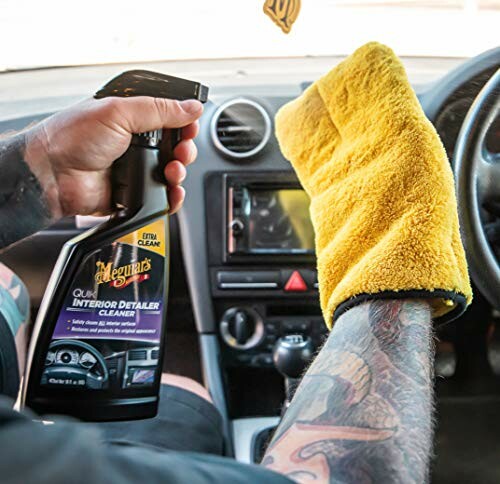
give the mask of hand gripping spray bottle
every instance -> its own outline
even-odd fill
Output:
[[[94,421],[148,418],[156,415],[164,347],[165,321],[168,274],[168,202],[162,169],[172,157],[173,148],[180,139],[180,130],[172,130],[163,134],[161,130],[134,135],[129,149],[112,166],[112,198],[116,213],[108,221],[78,236],[65,244],[53,272],[39,311],[30,346],[21,403],[40,413],[57,413]],[[179,100],[192,99],[207,102],[208,88],[195,82],[146,71],[135,70],[124,73],[113,79],[96,94],[95,98],[139,96],[159,97]]]

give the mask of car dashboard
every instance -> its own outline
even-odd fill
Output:
[[[182,251],[184,266],[174,264],[170,275],[172,290],[176,292],[176,279],[186,278],[200,345],[203,376],[215,404],[226,418],[228,435],[249,435],[275,422],[283,399],[283,380],[274,368],[272,352],[277,339],[284,335],[300,333],[311,338],[316,348],[320,346],[326,334],[319,306],[312,228],[307,216],[307,202],[290,165],[282,156],[273,133],[273,116],[282,105],[297,96],[315,79],[339,62],[342,58],[306,58],[302,59],[255,59],[171,62],[145,64],[140,67],[198,80],[211,87],[211,96],[203,114],[197,143],[199,154],[197,162],[190,166],[184,185],[187,193],[184,207],[172,220],[173,249]],[[436,127],[451,160],[457,136],[468,109],[481,88],[500,65],[499,48],[469,60],[414,58],[403,59],[413,86],[427,116]],[[91,94],[118,72],[135,67],[126,65],[105,65],[0,74],[0,134],[19,130]],[[66,219],[3,253],[1,259],[27,283],[36,312],[61,244],[83,229],[78,219]],[[242,460],[251,460],[249,447],[234,443],[237,456]],[[169,305],[170,313],[176,312],[175,305]]]

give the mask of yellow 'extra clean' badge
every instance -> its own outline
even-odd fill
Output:
[[[165,223],[162,217],[154,222],[120,238],[117,242],[125,243],[131,245],[137,246],[143,249],[152,251],[164,256],[166,252],[165,247]]]
[[[301,0],[266,0],[263,9],[266,15],[268,15],[281,29],[284,33],[288,34],[290,31],[300,12],[301,4]]]

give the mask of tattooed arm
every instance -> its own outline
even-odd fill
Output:
[[[201,103],[191,100],[181,102],[147,97],[111,98],[99,100],[89,100],[56,114],[22,133],[0,140],[0,249],[36,232],[63,216],[110,213],[111,207],[111,191],[109,173],[112,163],[124,153],[130,144],[132,134],[165,128],[182,128],[182,140],[174,150],[175,160],[169,162],[165,168],[165,178],[168,184],[170,209],[173,214],[183,203],[184,191],[180,184],[186,176],[185,166],[194,161],[197,153],[192,139],[197,135],[198,129],[197,121],[203,110]]]
[[[379,300],[366,303],[350,310],[337,321],[325,345],[305,375],[264,457],[262,464],[299,482],[371,483],[376,482],[424,483],[428,480],[429,462],[432,445],[432,336],[429,304],[424,301],[387,301]]]
[[[23,133],[0,141],[0,245],[1,249],[49,225],[51,216],[48,200],[37,177],[33,173],[26,160],[26,138]]]

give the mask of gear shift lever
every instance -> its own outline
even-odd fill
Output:
[[[274,347],[273,356],[273,360],[276,368],[285,377],[285,387],[286,397],[284,407],[284,411],[287,409],[291,401],[300,381],[300,377],[313,357],[314,349],[312,342],[310,338],[301,334],[291,334],[279,339]]]

